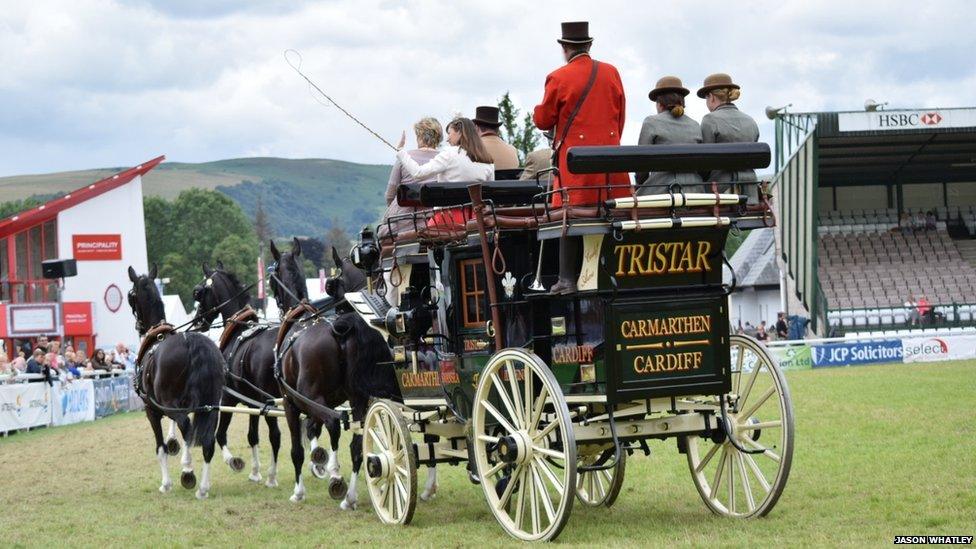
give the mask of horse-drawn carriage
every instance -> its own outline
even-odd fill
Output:
[[[411,521],[417,498],[417,466],[467,462],[472,481],[480,483],[491,511],[508,534],[523,540],[552,540],[562,531],[575,499],[588,506],[612,506],[623,482],[628,455],[649,451],[648,440],[675,439],[678,451],[686,455],[692,479],[708,509],[720,515],[747,517],[766,515],[777,502],[789,475],[793,446],[792,406],[784,376],[764,348],[753,339],[730,334],[728,297],[735,284],[723,281],[725,242],[729,232],[774,225],[765,183],[712,184],[690,193],[674,186],[649,195],[605,200],[587,207],[549,208],[548,191],[536,182],[431,183],[400,190],[399,203],[423,207],[419,211],[389,220],[389,237],[378,242],[368,235],[353,251],[353,260],[371,275],[384,271],[387,300],[378,288],[343,295],[350,307],[392,344],[394,361],[384,366],[393,371],[404,401],[374,399],[361,425],[369,496],[377,515],[385,523],[404,524]],[[685,147],[580,147],[569,151],[568,169],[577,173],[734,170],[766,167],[770,152],[763,143]],[[575,294],[553,296],[540,289],[555,278],[555,240],[565,235],[583,238],[583,260]]]

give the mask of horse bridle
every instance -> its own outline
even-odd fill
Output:
[[[300,298],[288,288],[288,286],[277,276],[276,272],[279,262],[275,261],[268,265],[266,274],[273,283],[272,288],[276,302],[281,309],[281,305],[279,295],[278,296],[279,289],[295,300],[296,306],[302,302],[302,298]]]

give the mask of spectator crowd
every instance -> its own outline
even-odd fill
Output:
[[[114,348],[104,349],[96,349],[90,358],[82,348],[77,350],[70,344],[63,347],[60,341],[49,341],[47,337],[38,337],[29,356],[24,348],[14,350],[15,356],[12,357],[0,349],[0,375],[9,375],[8,382],[21,374],[42,374],[46,380],[58,379],[69,381],[83,377],[88,372],[122,370],[129,372],[135,372],[135,356],[124,343],[118,343]]]

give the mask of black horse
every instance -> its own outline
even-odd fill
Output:
[[[203,265],[204,281],[194,288],[193,295],[201,315],[199,321],[201,330],[209,330],[218,315],[222,317],[224,328],[219,341],[219,347],[226,360],[227,370],[225,382],[227,387],[252,402],[247,402],[225,390],[221,402],[222,406],[234,407],[240,403],[253,408],[255,403],[264,404],[268,399],[280,398],[280,391],[273,373],[274,349],[277,327],[260,323],[256,311],[249,306],[250,295],[234,274],[227,271],[219,260],[215,270]],[[235,472],[243,470],[245,462],[231,453],[227,443],[227,432],[234,413],[221,412],[216,434],[216,441],[221,450],[223,459]],[[266,487],[277,487],[277,465],[281,439],[277,418],[265,415],[272,452],[272,460],[267,472]],[[258,448],[260,415],[249,415],[248,444],[251,449],[252,461],[249,479],[254,482],[262,482]]]
[[[292,457],[296,478],[295,488],[291,500],[296,502],[304,499],[305,491],[301,473],[303,463],[301,413],[315,418],[331,429],[338,429],[338,415],[331,411],[348,401],[351,408],[353,422],[363,421],[371,397],[387,398],[402,401],[392,368],[387,367],[392,360],[391,351],[382,335],[367,325],[357,313],[347,313],[328,318],[314,313],[314,309],[307,305],[307,296],[299,258],[301,253],[300,244],[295,240],[291,252],[280,253],[274,245],[271,250],[275,260],[271,278],[272,290],[281,310],[294,310],[285,317],[279,337],[280,384],[284,395],[284,408],[292,440]],[[340,505],[342,509],[354,509],[357,504],[357,480],[362,461],[362,435],[355,434],[350,446],[353,470],[345,497]],[[299,318],[303,309],[306,318]]]
[[[194,445],[202,445],[204,462],[197,498],[207,498],[210,487],[210,462],[214,453],[214,434],[223,386],[224,360],[215,344],[205,335],[197,333],[179,333],[166,323],[162,299],[154,282],[158,270],[154,264],[148,275],[138,275],[132,267],[128,267],[128,274],[133,286],[129,293],[129,302],[135,316],[137,332],[144,337],[138,354],[136,384],[138,392],[145,402],[145,411],[153,430],[162,476],[161,492],[168,492],[172,485],[167,466],[167,450],[163,440],[161,420],[164,415],[170,417],[178,426],[184,438],[181,485],[188,490],[197,485],[191,462],[190,448]]]

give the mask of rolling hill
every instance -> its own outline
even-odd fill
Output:
[[[235,200],[249,217],[253,217],[259,198],[269,216],[274,233],[279,236],[321,236],[336,220],[347,230],[354,231],[364,224],[376,221],[385,209],[384,194],[390,165],[367,165],[324,159],[241,158],[202,163],[165,162],[144,177],[144,193],[172,200],[180,191],[190,188],[212,189],[223,193]],[[44,199],[75,189],[125,169],[119,167],[0,178],[0,202],[30,198]]]

